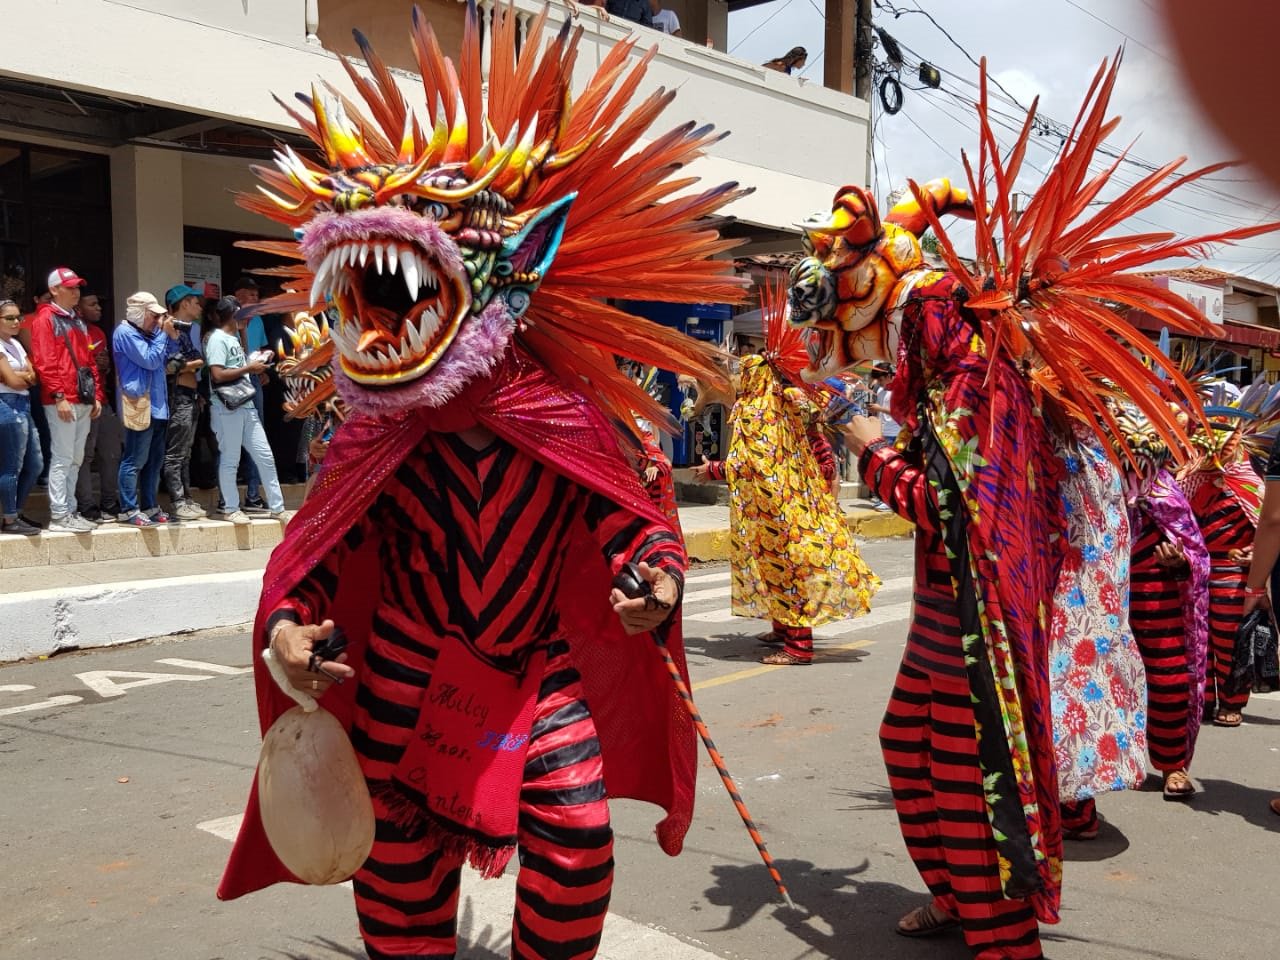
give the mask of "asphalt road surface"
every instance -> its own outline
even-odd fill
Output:
[[[257,960],[362,958],[349,889],[278,888],[227,904],[212,895],[245,799],[259,745],[245,630],[194,635],[0,668],[0,956],[14,960]],[[762,625],[728,616],[728,571],[722,564],[694,570],[687,590],[686,635],[699,704],[805,916],[780,908],[774,889],[711,766],[701,765],[695,821],[682,856],[667,859],[652,840],[655,811],[635,803],[615,803],[617,878],[601,956],[610,960],[669,960],[838,958],[963,960],[969,953],[954,934],[934,941],[907,941],[892,933],[893,921],[922,900],[923,887],[904,850],[890,803],[875,734],[901,652],[909,610],[910,542],[869,543],[864,552],[886,583],[869,618],[820,630],[822,654],[813,667],[762,668],[754,637]],[[1162,802],[1158,788],[1103,798],[1104,832],[1093,844],[1069,844],[1063,922],[1045,930],[1046,955],[1054,960],[1259,960],[1276,957],[1280,932],[1280,821],[1265,804],[1280,787],[1280,698],[1255,698],[1240,729],[1205,729],[1193,770],[1203,792],[1189,805]],[[483,881],[464,877],[461,956],[491,960],[507,955],[512,880]]]

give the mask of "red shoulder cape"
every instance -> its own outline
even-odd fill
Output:
[[[444,410],[416,411],[391,418],[352,417],[337,433],[312,491],[268,563],[254,633],[255,682],[262,733],[294,703],[275,686],[257,653],[266,646],[265,622],[281,601],[369,508],[384,483],[429,431],[455,431],[482,425],[562,475],[647,520],[667,524],[620,453],[616,435],[599,410],[528,357],[517,353],[493,377],[470,386]],[[649,635],[626,636],[608,602],[611,573],[594,543],[579,549],[570,549],[562,582],[566,602],[560,605],[566,628],[578,641],[573,649],[598,731],[610,796],[653,802],[667,811],[656,832],[663,851],[678,855],[692,817],[697,747],[692,724]],[[279,882],[299,882],[274,855],[263,830],[255,775],[242,825],[217,892],[219,899],[232,899]],[[357,556],[343,574],[332,617],[348,632],[350,663],[360,672],[369,620],[378,592],[377,556]],[[349,727],[357,682],[331,687],[322,705]],[[666,642],[683,675],[688,678],[677,611]]]

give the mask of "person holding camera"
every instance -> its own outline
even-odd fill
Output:
[[[205,363],[193,339],[193,328],[203,317],[203,307],[200,294],[189,285],[176,285],[166,292],[165,301],[173,323],[178,331],[177,352],[170,356],[167,364],[169,409],[170,414],[162,474],[175,516],[181,520],[196,520],[205,516],[205,512],[191,497],[190,461],[199,415],[198,372]]]
[[[247,358],[239,334],[249,318],[240,318],[240,303],[235,297],[225,296],[216,305],[216,327],[204,347],[212,385],[212,421],[220,452],[219,469],[219,485],[223,506],[221,517],[237,525],[251,523],[251,518],[241,510],[239,488],[235,482],[241,448],[249,453],[261,477],[271,518],[282,520],[288,518],[272,452],[253,401],[256,393],[255,379],[268,372],[268,364],[257,351]]]
[[[94,362],[86,324],[76,311],[85,281],[68,267],[58,267],[47,276],[50,300],[38,307],[31,328],[32,359],[40,382],[41,402],[44,407],[50,435],[50,464],[48,478],[48,493],[51,516],[50,531],[90,533],[97,525],[79,515],[75,490],[92,420],[101,414],[103,396],[98,369]]]
[[[169,359],[178,355],[179,331],[165,309],[151,293],[141,291],[128,298],[126,322],[118,326],[113,335],[113,351],[119,379],[121,416],[125,431],[124,451],[119,470],[119,490],[123,522],[136,527],[148,527],[168,523],[170,518],[158,505],[159,480],[164,462],[169,415],[166,375]]]

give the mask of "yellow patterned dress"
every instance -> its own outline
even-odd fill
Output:
[[[847,528],[844,515],[823,477],[806,436],[806,423],[817,413],[802,391],[785,385],[762,357],[752,355],[741,360],[741,386],[731,416],[733,435],[725,467],[731,497],[732,565],[732,611],[735,616],[764,619],[789,628],[809,628],[865,614],[880,581],[864,563]]]

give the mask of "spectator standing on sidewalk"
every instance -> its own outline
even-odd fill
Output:
[[[877,366],[873,371],[871,400],[868,406],[868,412],[879,419],[882,436],[891,445],[895,445],[901,427],[892,415],[892,392],[888,387],[893,375],[891,368],[884,366]],[[883,512],[891,512],[891,507],[873,495],[872,499],[876,510]]]
[[[128,298],[126,320],[113,333],[113,347],[119,379],[121,415],[125,431],[124,453],[119,470],[119,485],[123,522],[136,527],[148,527],[169,522],[170,518],[158,505],[158,487],[164,462],[169,411],[165,378],[167,360],[177,352],[178,332],[164,307],[149,292],[141,291]]]
[[[48,283],[51,300],[38,308],[32,327],[32,356],[40,382],[41,397],[49,427],[51,460],[48,478],[48,492],[51,515],[50,531],[82,533],[92,531],[97,525],[78,515],[75,491],[91,423],[101,412],[103,396],[97,367],[93,360],[86,326],[76,312],[84,280],[68,267],[58,267],[49,274]]]
[[[246,496],[243,506],[244,511],[251,514],[266,512],[267,508],[261,494],[261,476],[252,457],[246,455],[241,458],[244,464],[246,481]],[[267,349],[269,345],[264,318],[259,315],[251,318],[246,324],[240,325],[237,334],[247,356],[259,350]],[[257,304],[260,300],[260,287],[253,277],[243,274],[234,284],[232,295],[242,308]],[[263,374],[251,378],[256,392],[253,401],[259,422],[265,427],[266,422],[265,397],[265,387],[268,376],[264,368]],[[219,501],[219,510],[225,513],[225,504]]]
[[[118,473],[123,443],[123,430],[114,409],[114,377],[110,344],[101,324],[103,312],[99,296],[87,289],[82,289],[77,311],[86,325],[94,362],[97,367],[102,394],[102,413],[91,423],[83,460],[76,485],[76,498],[81,514],[94,523],[114,523],[119,511]],[[94,487],[95,472],[98,481],[96,494]]]
[[[267,366],[260,362],[249,363],[239,334],[245,322],[236,319],[241,306],[234,297],[223,297],[217,305],[218,325],[207,340],[205,353],[213,389],[212,420],[220,451],[219,484],[223,506],[222,517],[236,524],[248,524],[251,518],[241,510],[236,475],[240,449],[247,450],[256,465],[264,484],[270,515],[276,519],[287,519],[282,492],[265,431],[250,397],[234,396],[235,386],[249,383],[266,372]]]
[[[169,289],[164,296],[170,316],[178,323],[177,352],[170,357],[168,367],[170,374],[168,382],[169,420],[163,469],[163,481],[171,502],[171,508],[180,520],[195,520],[205,516],[205,511],[193,500],[190,475],[191,455],[199,418],[198,372],[204,365],[200,350],[193,344],[192,333],[203,314],[201,299],[197,291],[187,285],[177,285]],[[191,324],[185,331],[180,324]]]
[[[647,27],[654,26],[649,0],[607,0],[605,7],[608,14],[638,23]]]
[[[648,0],[653,26],[667,34],[679,37],[681,36],[681,27],[678,15],[673,11],[662,7],[662,0]]]
[[[20,309],[14,300],[0,300],[0,534],[38,535],[41,528],[24,520],[19,513],[41,470],[41,454],[38,437],[31,416],[30,388],[36,383],[35,370],[17,336],[22,317]]]

